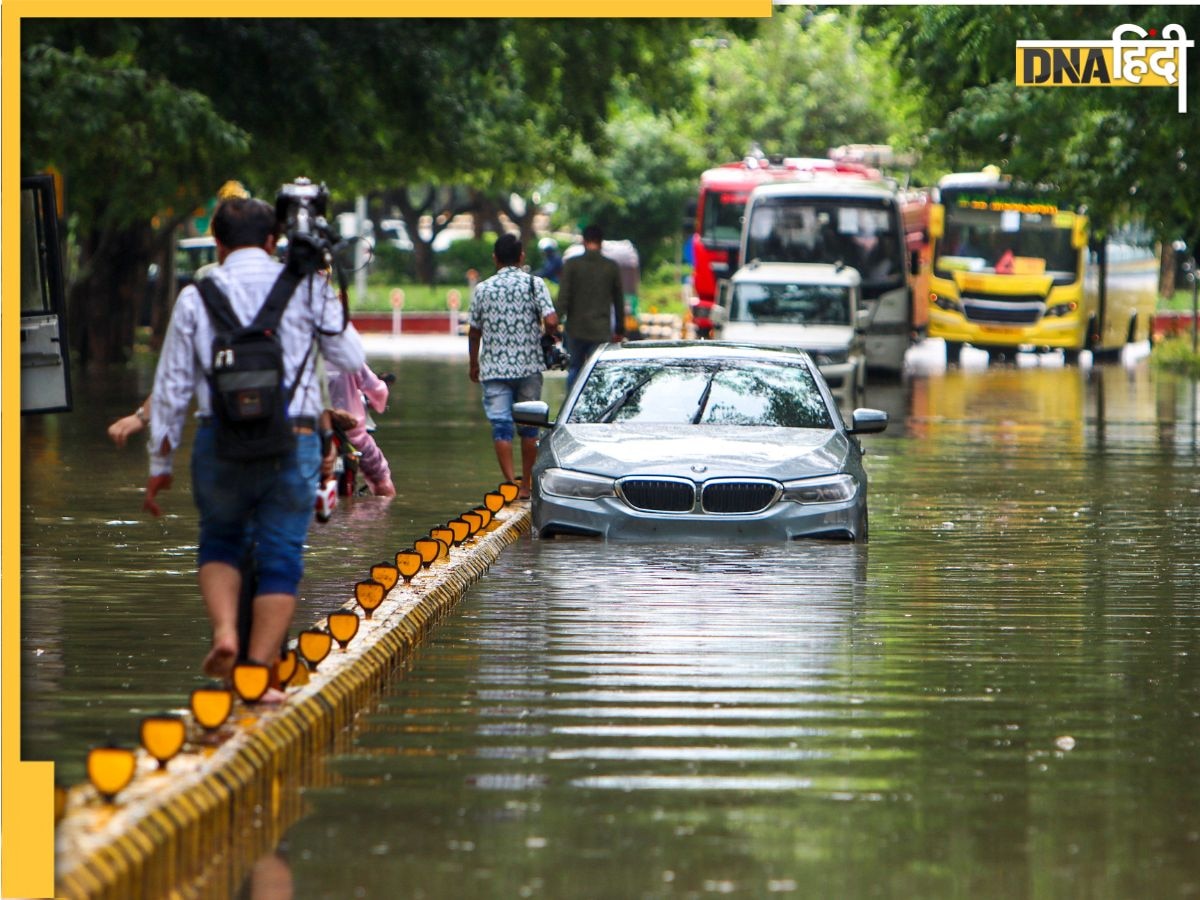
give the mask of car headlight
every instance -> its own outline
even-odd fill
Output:
[[[566,498],[593,500],[605,497],[615,496],[615,484],[614,479],[558,468],[549,468],[541,476],[540,483],[542,490],[546,493]]]
[[[856,481],[851,475],[840,475],[785,482],[781,499],[806,504],[839,502],[852,499],[856,495],[858,486]]]

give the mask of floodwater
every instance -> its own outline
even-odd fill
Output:
[[[988,368],[964,361],[964,369],[919,371],[900,384],[869,387],[867,401],[892,413],[889,431],[864,440],[871,495],[871,544],[679,546],[520,541],[478,583],[358,725],[349,747],[329,760],[327,781],[304,791],[305,812],[269,861],[298,897],[875,897],[1185,897],[1200,894],[1200,486],[1196,384],[1157,375],[1144,360],[1083,370],[1030,363]],[[185,484],[166,497],[174,518],[154,523],[138,512],[144,455],[105,446],[102,427],[146,388],[130,377],[87,384],[77,413],[25,422],[23,494],[24,757],[55,759],[66,782],[82,778],[82,753],[109,729],[131,740],[138,715],[183,705],[207,641],[192,573],[195,521]],[[399,473],[397,502],[358,501],[313,533],[301,620],[329,609],[366,567],[476,499],[497,480],[486,427],[460,360],[379,361],[400,374],[399,407],[379,418],[379,438]]]

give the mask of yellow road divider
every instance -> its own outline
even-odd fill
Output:
[[[382,692],[399,665],[507,547],[530,529],[528,506],[521,504],[496,509],[490,527],[469,536],[390,591],[373,607],[344,647],[332,648],[302,686],[289,688],[287,702],[276,707],[242,702],[210,729],[191,721],[188,741],[164,769],[145,749],[137,749],[134,778],[110,803],[89,783],[68,789],[65,808],[56,829],[56,897],[110,900],[190,896],[211,891],[214,883],[236,885],[258,857],[272,849],[301,812],[298,787],[326,784],[325,757],[349,747],[354,716]],[[358,615],[362,596],[346,602],[342,609]],[[325,616],[314,627],[326,625]]]

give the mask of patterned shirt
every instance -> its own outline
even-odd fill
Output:
[[[187,408],[193,395],[197,398],[197,416],[211,415],[211,401],[205,373],[210,369],[214,329],[197,287],[189,285],[181,291],[171,315],[155,376],[149,428],[150,475],[171,473],[173,452],[180,444]],[[321,387],[315,371],[316,351],[312,348],[314,335],[321,353],[340,369],[356,371],[366,363],[360,336],[348,322],[343,332],[343,309],[327,277],[318,275],[300,281],[285,310],[278,330],[283,348],[286,385],[298,383],[288,409],[289,416],[319,416],[322,410]],[[227,296],[238,320],[248,324],[264,302],[283,266],[260,248],[238,248],[208,274]],[[158,453],[165,437],[173,451],[164,455]]]
[[[544,359],[540,344],[544,329],[543,320],[555,312],[548,289],[543,279],[532,276],[515,266],[503,268],[477,286],[471,305],[469,324],[481,332],[479,359],[481,380],[512,379],[539,373],[544,370]]]

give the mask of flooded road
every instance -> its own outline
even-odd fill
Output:
[[[873,538],[868,546],[817,544],[672,547],[523,540],[509,550],[416,654],[411,668],[361,720],[351,751],[330,760],[330,782],[305,792],[307,811],[279,848],[298,897],[400,897],[985,896],[1185,897],[1200,894],[1200,470],[1197,460],[1196,385],[1159,377],[1144,363],[1091,370],[1020,366],[935,371],[869,390],[867,402],[893,414],[888,432],[866,440]],[[142,713],[182,706],[207,639],[191,572],[195,521],[185,484],[174,487],[167,522],[149,522],[137,511],[145,469],[141,448],[118,452],[104,444],[103,425],[139,394],[123,382],[89,384],[78,413],[25,423],[23,495],[24,757],[56,759],[63,780],[81,779],[83,750],[110,729],[124,738]],[[475,391],[454,361],[391,362],[404,387],[377,434],[398,476],[398,502],[358,501],[313,535],[302,613],[315,618],[369,566],[495,484],[495,463]]]

